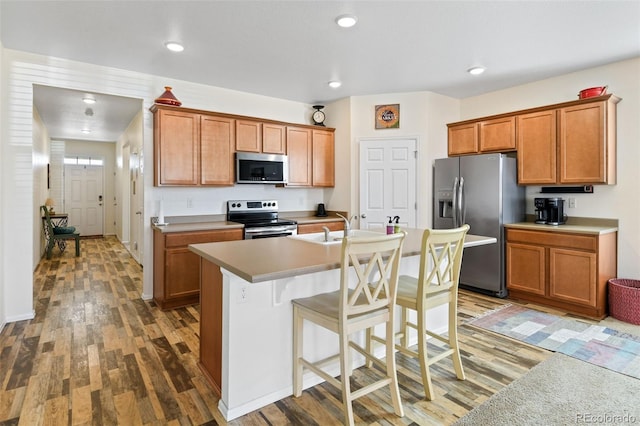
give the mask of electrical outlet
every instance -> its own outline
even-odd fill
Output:
[[[193,208],[193,199],[191,198],[187,198],[187,208]]]
[[[572,197],[571,196],[568,200],[568,208],[576,208],[576,199]]]
[[[248,296],[247,295],[247,288],[246,286],[242,286],[238,298],[238,303],[246,303],[247,301]]]

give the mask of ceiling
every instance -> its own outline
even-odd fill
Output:
[[[350,96],[416,91],[429,91],[457,98],[465,98],[570,72],[640,56],[640,0],[544,1],[318,1],[310,0],[288,1],[58,1],[0,0],[0,39],[6,48],[129,70],[311,104],[324,103]],[[335,17],[345,13],[355,14],[359,20],[356,26],[346,29],[335,25]],[[169,52],[163,45],[169,39],[184,43],[185,51],[178,53]],[[486,72],[478,77],[465,72],[474,65],[486,66]],[[343,85],[332,90],[327,84],[330,80],[340,80]]]

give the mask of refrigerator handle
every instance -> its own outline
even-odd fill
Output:
[[[452,200],[452,211],[453,227],[456,228],[458,227],[459,210],[458,199],[458,186],[459,182],[457,176],[454,180],[452,192],[453,193]]]
[[[464,192],[464,178],[460,176],[459,190],[458,188],[459,204],[459,214],[460,214],[458,227],[465,224],[466,214],[466,202]]]

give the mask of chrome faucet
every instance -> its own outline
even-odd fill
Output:
[[[335,214],[343,219],[345,223],[344,226],[344,236],[345,238],[349,236],[350,236],[351,230],[351,221],[357,217],[355,215],[353,216],[349,219],[342,215],[338,213]]]
[[[327,226],[323,226],[322,228],[324,232],[324,241],[327,242],[329,241],[330,231],[330,230]]]

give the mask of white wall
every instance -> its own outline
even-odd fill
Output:
[[[173,92],[185,107],[243,115],[294,123],[310,123],[311,105],[166,78],[11,50],[2,49],[2,74],[3,95],[1,101],[2,114],[0,122],[11,124],[2,127],[0,142],[2,170],[2,180],[0,209],[2,241],[11,241],[11,250],[3,250],[2,286],[6,320],[13,321],[33,316],[33,258],[22,253],[33,253],[35,240],[25,239],[23,235],[33,235],[34,212],[33,187],[34,186],[32,125],[33,84],[41,84],[70,89],[95,92],[141,99],[143,103],[144,179],[144,266],[143,298],[152,296],[152,259],[150,217],[157,214],[157,201],[164,198],[164,215],[223,214],[226,210],[224,202],[229,199],[254,198],[278,198],[282,211],[315,210],[317,203],[324,202],[325,189],[306,189],[276,188],[266,185],[240,185],[222,188],[153,188],[153,134],[152,115],[148,110],[155,98],[164,92],[164,86],[173,86]],[[193,208],[187,208],[187,199],[192,199]]]
[[[44,251],[45,244],[41,216],[40,207],[44,204],[50,193],[47,183],[47,165],[50,163],[49,156],[50,139],[46,128],[34,106],[33,113],[33,180],[34,184],[33,197],[33,207],[34,211],[33,220],[33,228],[35,232],[35,239],[41,244],[34,244],[32,252],[33,260],[32,268],[35,270]]]
[[[619,220],[618,247],[618,275],[622,277],[640,279],[640,191],[638,187],[640,183],[640,169],[638,165],[640,158],[640,58],[636,58],[540,81],[462,100],[461,105],[461,119],[466,119],[575,100],[579,91],[588,87],[608,85],[608,91],[623,99],[617,106],[617,184],[609,186],[605,185],[595,185],[593,194],[570,194],[577,200],[577,208],[567,210],[568,216],[581,217],[614,218]],[[533,198],[540,195],[540,187],[536,186],[527,188],[527,212],[533,213]],[[558,195],[567,198],[567,193]]]
[[[1,332],[6,322],[6,311],[5,307],[8,301],[5,295],[5,279],[7,268],[7,264],[5,261],[4,254],[6,238],[0,238],[0,330]],[[0,40],[0,99],[4,99],[6,91],[5,90],[4,76],[6,75],[3,64],[4,49]],[[6,110],[6,106],[3,101],[0,105],[0,141],[4,141],[5,129],[3,117],[5,117]],[[0,192],[0,229],[4,228],[4,220],[5,198]],[[0,142],[0,164],[2,164],[5,153],[4,144]],[[3,183],[4,166],[0,172],[0,188],[4,188]]]
[[[365,138],[415,138],[418,143],[417,186],[417,199],[418,205],[417,226],[421,228],[431,227],[432,221],[432,171],[433,159],[447,156],[447,129],[445,123],[459,120],[459,100],[429,92],[413,92],[352,97],[350,115],[351,116],[349,145],[351,149],[352,190],[350,204],[353,211],[357,213],[359,209],[359,140]],[[383,104],[400,104],[400,127],[396,129],[375,129],[375,106]]]

